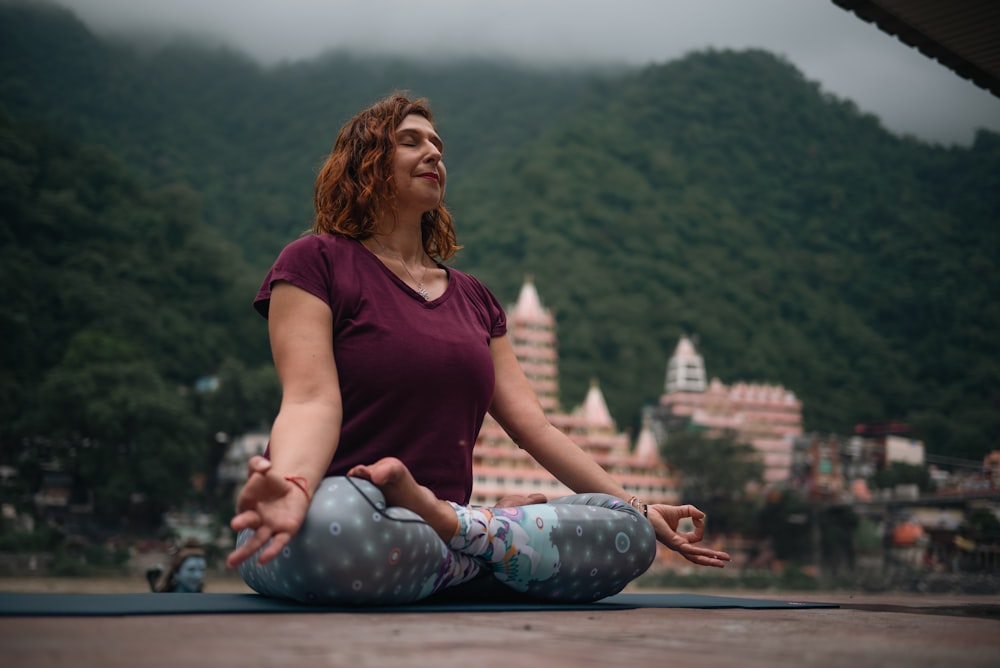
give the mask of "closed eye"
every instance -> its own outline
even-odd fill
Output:
[[[407,130],[401,133],[397,142],[398,146],[417,147],[421,144],[422,138],[417,136],[413,131]],[[444,154],[444,146],[440,138],[435,135],[431,135],[427,137],[427,141],[434,145],[440,153]]]

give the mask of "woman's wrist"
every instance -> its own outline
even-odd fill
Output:
[[[632,495],[628,500],[629,505],[630,505],[638,511],[642,513],[644,517],[648,517],[648,504],[642,501],[636,496]]]
[[[283,479],[297,487],[304,493],[308,502],[311,502],[312,498],[312,494],[309,489],[308,479],[303,476],[283,476]]]

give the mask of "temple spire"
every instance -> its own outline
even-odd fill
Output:
[[[673,354],[668,362],[665,386],[665,390],[667,394],[674,392],[704,392],[706,388],[706,374],[704,362],[702,356],[698,354],[691,340],[686,336],[681,336]]]
[[[529,273],[525,278],[512,314],[515,319],[527,322],[543,322],[548,323],[553,320],[549,311],[543,307],[541,300],[533,282],[533,278]]]
[[[598,379],[592,379],[589,390],[583,405],[583,414],[590,426],[604,428],[614,428],[615,424],[609,410],[604,395],[600,389]]]
[[[509,308],[508,329],[515,354],[546,413],[553,413],[559,411],[559,375],[555,317],[543,305],[530,275],[526,275],[517,301],[513,307]]]
[[[659,449],[648,419],[644,419],[635,447],[634,454],[637,463],[642,466],[651,467],[660,463]]]

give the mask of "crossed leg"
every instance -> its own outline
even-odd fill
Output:
[[[431,490],[423,486],[419,485],[403,462],[388,456],[371,465],[359,465],[352,468],[347,475],[367,480],[379,488],[390,506],[405,508],[418,514],[446,542],[452,539],[459,529],[459,521],[454,507],[446,501],[437,498]]]
[[[483,570],[510,588],[542,600],[591,601],[616,593],[648,567],[655,553],[655,537],[649,522],[624,501],[604,494],[572,495],[541,504],[501,508],[462,506],[437,499],[429,489],[418,484],[401,461],[390,458],[350,470],[350,477],[327,477],[316,492],[303,526],[278,558],[262,566],[249,558],[238,569],[250,586],[261,594],[303,601],[373,605],[411,602],[468,581]],[[250,529],[240,534],[238,542],[247,540]]]
[[[390,504],[413,511],[424,519],[453,551],[473,558],[492,571],[495,578],[513,589],[543,598],[566,600],[591,600],[616,593],[649,566],[655,553],[655,538],[650,524],[622,500],[604,494],[587,494],[564,497],[547,504],[536,504],[512,508],[487,508],[454,504],[436,498],[431,490],[418,484],[402,462],[393,458],[385,458],[372,465],[354,467],[348,475],[366,479],[378,487]]]

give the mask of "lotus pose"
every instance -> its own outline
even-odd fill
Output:
[[[506,315],[494,295],[473,276],[441,264],[459,250],[451,217],[445,206],[444,146],[426,102],[395,94],[358,113],[341,130],[315,185],[316,216],[312,232],[284,247],[265,278],[254,303],[268,323],[273,358],[283,390],[265,457],[253,457],[231,526],[239,535],[227,562],[260,594],[303,601],[373,605],[411,602],[472,581],[491,581],[534,598],[559,601],[591,601],[616,593],[651,565],[657,540],[695,564],[723,567],[730,555],[701,546],[704,514],[692,506],[647,505],[629,494],[587,454],[549,422],[517,360],[506,332]],[[577,494],[550,500],[541,495],[506,497],[490,508],[468,505],[472,487],[472,449],[487,410],[516,443]],[[694,531],[678,531],[682,518],[692,519]]]

